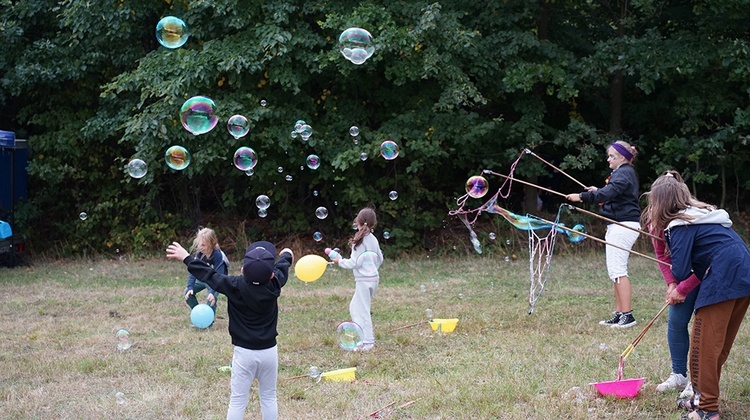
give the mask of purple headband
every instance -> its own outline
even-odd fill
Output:
[[[613,143],[609,145],[611,146],[610,147],[614,148],[616,151],[629,161],[632,161],[634,157],[633,153],[631,151],[627,150],[627,148],[622,145],[618,143]]]

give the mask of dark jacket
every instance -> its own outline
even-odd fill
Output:
[[[197,252],[196,259],[203,261],[210,265],[217,272],[221,274],[228,274],[228,269],[229,265],[223,252],[215,249],[210,258],[205,255],[201,252]],[[186,292],[190,290],[194,291],[196,277],[189,273],[187,283]],[[209,286],[207,289],[207,293],[216,295],[216,292]]]
[[[636,172],[631,164],[624,164],[612,171],[607,185],[594,191],[587,191],[580,194],[581,200],[585,202],[593,202],[603,203],[600,210],[601,215],[619,222],[639,222],[640,218],[641,210],[639,203],[639,184]]]
[[[672,271],[675,278],[679,280],[685,279],[693,273],[701,280],[700,289],[695,304],[695,309],[705,306],[750,295],[750,252],[744,242],[731,227],[731,221],[724,210],[707,211],[690,207],[686,212],[696,218],[691,221],[673,220],[665,231],[665,237],[670,250],[672,261]]]
[[[188,271],[196,277],[227,297],[228,303],[229,331],[233,345],[253,350],[260,350],[270,348],[276,345],[278,312],[277,299],[280,295],[281,289],[287,282],[289,268],[293,257],[288,253],[284,253],[276,259],[274,270],[274,278],[266,284],[258,286],[247,283],[244,276],[230,276],[219,274],[207,264],[188,255],[183,262],[187,265]]]

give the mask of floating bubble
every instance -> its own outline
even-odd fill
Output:
[[[248,176],[252,176],[254,173],[254,169],[251,168],[247,170],[246,169],[245,174]]]
[[[285,176],[285,180],[287,181],[291,181],[293,180],[293,176],[288,174],[288,175]]]
[[[197,96],[189,99],[182,105],[180,113],[181,117],[181,122],[184,128],[189,132],[195,135],[203,134],[212,130],[218,124],[218,117],[216,114],[216,105],[212,99],[202,96]]]
[[[341,322],[337,328],[337,339],[340,347],[345,350],[352,351],[356,349],[362,342],[363,331],[359,325],[353,322]]]
[[[475,198],[479,198],[483,197],[487,193],[489,189],[489,185],[487,181],[484,177],[480,176],[471,176],[467,181],[465,187],[467,193],[470,197]]]
[[[227,123],[227,130],[236,140],[247,135],[250,129],[250,126],[247,118],[241,115],[235,115],[230,117]]]
[[[507,247],[508,246],[511,245],[511,241],[510,239],[506,239],[505,243]]]
[[[79,215],[80,220],[84,221],[87,220],[88,216],[86,212],[81,212]]]
[[[139,159],[133,159],[129,161],[129,162],[126,168],[127,173],[133,178],[139,179],[145,176],[147,172],[147,165],[143,160]]]
[[[391,235],[389,231],[384,231],[383,234],[383,238],[387,240],[390,239]]]
[[[397,199],[398,197],[399,196],[397,191],[394,190],[389,192],[389,199],[393,201]]]
[[[159,43],[166,48],[175,49],[181,47],[187,42],[189,35],[187,27],[184,21],[176,17],[168,16],[163,18],[157,23],[156,30],[156,37]]]
[[[373,55],[374,51],[373,39],[371,34],[367,30],[354,27],[349,28],[342,32],[339,38],[339,50],[343,56],[354,64],[358,65],[362,64]]]
[[[267,101],[265,99],[261,99],[260,103],[261,107],[266,107],[267,105]]]
[[[358,231],[358,227],[356,223],[356,222],[353,222],[352,227],[352,229],[356,231],[357,229]]]
[[[356,263],[357,269],[360,273],[362,275],[366,277],[372,277],[378,275],[378,268],[380,263],[380,259],[377,253],[373,251],[366,251],[359,255]]]
[[[461,293],[459,293],[458,296],[459,299],[463,299],[464,295]]]
[[[362,152],[361,154],[360,152],[360,160],[362,161],[366,161],[368,158],[368,156],[366,152]]]
[[[399,146],[394,142],[389,140],[383,142],[380,147],[381,156],[387,160],[392,160],[396,158],[399,154]]]
[[[299,120],[295,123],[294,128],[295,132],[297,132],[299,133],[304,125],[306,125],[306,122],[303,120]]]
[[[352,126],[351,128],[350,126],[349,132],[350,136],[355,137],[359,135],[360,131],[358,127],[356,126]]]
[[[427,291],[426,285],[424,284],[420,284],[420,292],[422,293],[426,293]]]
[[[268,196],[264,195],[259,195],[256,199],[256,206],[260,209],[267,209],[270,205],[270,200]]]
[[[313,238],[316,242],[320,242],[323,238],[323,234],[321,232],[317,231],[313,233]]]
[[[264,209],[259,209],[258,212],[259,217],[264,218],[268,215],[268,212],[266,208],[262,208]]]
[[[482,247],[480,242],[476,236],[474,234],[471,238],[471,242],[475,251],[479,254],[482,254]]]
[[[510,257],[509,256],[505,256],[504,259],[504,261],[508,262],[510,261]]]
[[[490,232],[489,235],[488,234],[490,240],[495,240],[496,238],[496,234],[494,232]]]
[[[428,319],[428,320],[432,321],[433,319],[433,313],[432,309],[428,308],[425,310],[425,314]]]
[[[319,168],[321,164],[321,161],[319,156],[314,154],[310,154],[306,159],[306,163],[308,168],[315,170]]]
[[[313,191],[313,196],[317,197],[319,194],[320,193],[316,190]]]
[[[277,169],[278,174],[279,173],[283,173],[284,172],[284,168],[281,166],[280,165]]]
[[[120,392],[117,392],[115,395],[115,399],[116,403],[120,405],[125,404],[126,400],[124,393]]]
[[[189,152],[183,146],[176,145],[167,149],[165,153],[165,160],[168,167],[174,170],[183,170],[189,166],[191,160],[191,156]]]
[[[359,143],[359,142],[358,138],[354,137],[353,139],[352,137],[353,144],[358,145]]]
[[[125,329],[120,329],[115,333],[115,337],[117,341],[117,346],[118,350],[122,351],[127,350],[133,345],[130,339],[130,333]]]
[[[240,170],[246,172],[252,170],[256,166],[258,161],[256,152],[252,148],[243,146],[243,147],[238,148],[234,154],[234,165]]]
[[[309,125],[305,124],[300,128],[299,132],[300,136],[303,141],[307,141],[312,134],[312,127]]]
[[[328,212],[327,208],[321,206],[316,209],[315,214],[318,219],[324,219],[328,217]]]

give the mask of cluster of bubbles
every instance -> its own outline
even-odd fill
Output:
[[[347,29],[341,33],[338,43],[339,50],[344,57],[355,65],[361,65],[373,55],[375,49],[373,43],[373,37],[367,30],[360,28],[353,27]]]
[[[337,328],[337,340],[341,348],[345,350],[352,351],[362,344],[363,333],[362,328],[354,322],[348,321],[339,324]]]
[[[256,203],[255,201],[256,206],[259,210],[258,209],[258,214],[261,218],[265,218],[267,215],[267,209],[269,208],[270,204],[270,200],[268,196],[264,195],[259,195],[256,199]]]
[[[118,350],[123,351],[128,350],[132,345],[130,338],[130,333],[125,329],[120,329],[115,333],[115,337],[117,342],[117,346]]]
[[[303,120],[298,120],[295,124],[292,132],[290,137],[295,138],[299,136],[302,142],[307,142],[312,135],[313,131],[312,127]]]
[[[188,28],[184,21],[176,17],[168,16],[163,18],[157,23],[156,30],[156,37],[158,42],[163,46],[170,49],[174,49],[182,47],[187,42],[189,35]]]

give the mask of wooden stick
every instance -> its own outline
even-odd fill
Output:
[[[653,257],[610,243],[595,237],[582,232],[580,232],[557,223],[552,222],[544,219],[537,216],[530,215],[528,216],[549,224],[552,226],[559,228],[591,239],[604,244],[610,246],[626,251],[631,253],[648,259],[667,266],[671,267],[671,264],[661,261]]]
[[[310,377],[309,373],[304,375],[300,375],[284,378],[283,379],[283,380],[300,379],[298,378]]]
[[[376,415],[382,411],[394,405],[395,405],[396,402],[394,401],[385,406],[384,406],[369,414],[367,417],[372,417]]]
[[[423,324],[427,323],[429,321],[421,321],[416,323],[410,324],[393,329],[390,331],[395,331],[412,327]]]
[[[587,186],[577,180],[559,168],[543,159],[528,148],[525,148],[524,151],[526,154],[530,154],[549,166],[566,176],[586,190]]]
[[[617,224],[628,229],[638,232],[650,237],[658,239],[663,241],[663,239],[656,236],[648,232],[628,226],[619,222],[612,220],[598,214],[584,210],[566,203],[568,207],[602,219],[607,221],[611,223]],[[522,184],[530,186],[563,197],[567,199],[567,195],[558,192],[553,190],[542,187],[526,181],[521,180],[505,175],[501,174],[488,170],[485,171],[494,175],[499,176],[504,178],[518,182]]]
[[[665,305],[661,309],[647,325],[631,344],[624,350],[620,357],[624,360],[632,353],[636,346],[653,324],[655,321],[669,305],[669,303],[665,303]]]

